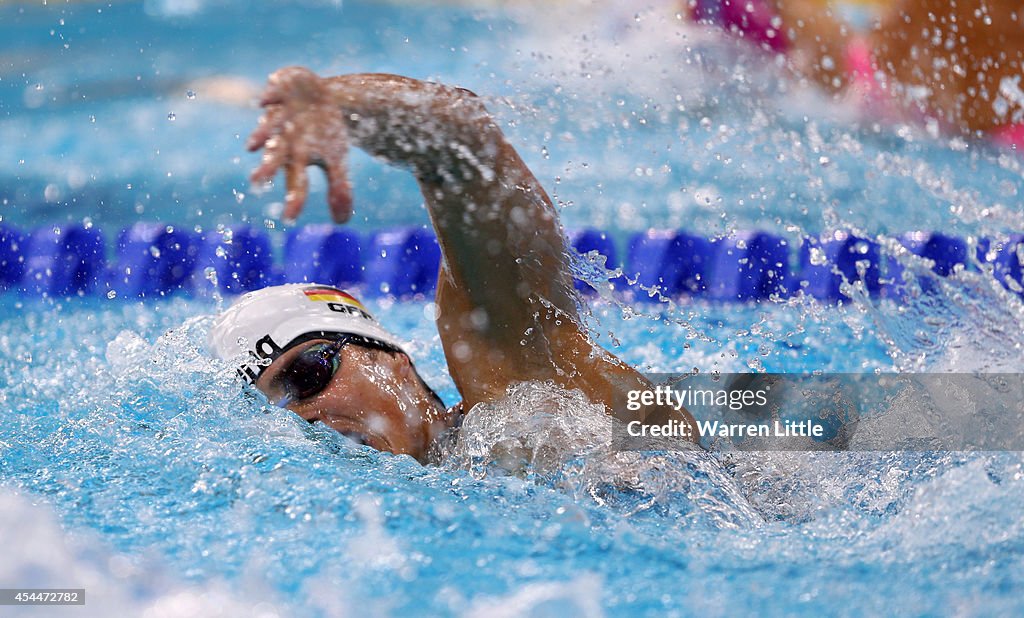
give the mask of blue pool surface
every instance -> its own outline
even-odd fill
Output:
[[[1020,453],[877,452],[615,453],[606,446],[607,420],[577,396],[541,384],[524,385],[478,414],[447,463],[434,467],[368,449],[271,406],[233,380],[233,369],[204,352],[210,319],[228,299],[191,295],[142,302],[101,296],[41,299],[13,291],[0,294],[0,543],[5,548],[0,587],[87,587],[86,615],[559,615],[1013,615],[1024,610],[1024,472]],[[757,304],[726,304],[677,298],[662,304],[627,305],[614,298],[595,300],[586,318],[599,342],[647,372],[1017,371],[1022,356],[1024,304],[977,264],[942,279],[899,249],[895,236],[910,230],[937,230],[974,240],[1023,232],[1021,158],[980,143],[934,137],[915,127],[876,126],[786,81],[768,62],[678,20],[670,6],[563,6],[539,12],[377,3],[156,1],[0,6],[0,217],[24,229],[57,223],[89,224],[110,234],[137,221],[161,221],[204,230],[246,222],[282,239],[280,187],[256,196],[244,180],[255,159],[241,147],[259,112],[211,95],[214,75],[258,85],[280,65],[305,64],[321,72],[388,71],[458,83],[481,94],[560,207],[567,226],[631,231],[684,228],[709,238],[736,229],[761,229],[791,238],[848,228],[874,240],[928,291],[895,302],[854,290],[841,306],[802,297]],[[356,230],[427,222],[416,186],[407,176],[355,155]],[[428,301],[374,298],[369,309],[407,342],[421,372],[447,402],[455,402]],[[857,430],[878,434],[925,413],[918,402],[899,400]],[[327,221],[319,185],[301,222]],[[507,451],[524,443],[544,456],[510,463]],[[953,392],[949,399],[984,415],[986,402]]]

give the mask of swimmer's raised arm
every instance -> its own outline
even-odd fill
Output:
[[[565,246],[556,213],[546,193],[500,131],[478,98],[466,90],[386,74],[361,74],[322,79],[305,69],[287,68],[273,74],[262,104],[268,109],[247,145],[252,150],[265,147],[263,162],[253,173],[254,182],[269,180],[282,166],[286,174],[287,190],[285,218],[294,219],[301,211],[307,192],[306,166],[319,165],[327,172],[329,187],[328,201],[335,220],[344,223],[352,214],[352,197],[344,159],[349,142],[393,164],[410,168],[419,180],[449,268],[458,285],[470,292],[477,307],[492,306],[494,319],[507,312],[520,302],[502,303],[501,295],[508,291],[522,297],[538,292],[561,310],[575,316],[570,280],[565,264]]]
[[[267,111],[248,143],[250,150],[265,149],[263,162],[253,173],[254,182],[270,180],[279,168],[285,169],[287,188],[285,217],[296,218],[307,195],[306,166],[318,165],[326,171],[329,183],[328,200],[334,220],[341,222],[352,216],[352,196],[346,173],[345,156],[349,142],[390,163],[409,168],[417,178],[441,246],[443,257],[437,290],[438,326],[451,374],[467,406],[501,396],[509,384],[525,380],[552,380],[566,387],[578,388],[613,411],[620,408],[626,391],[648,384],[636,371],[592,343],[580,323],[564,239],[556,211],[547,194],[508,141],[479,98],[467,90],[386,74],[358,74],[322,79],[306,69],[292,67],[273,73],[262,102]]]

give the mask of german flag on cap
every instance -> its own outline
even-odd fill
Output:
[[[365,308],[360,301],[351,295],[341,290],[335,288],[322,286],[318,286],[305,289],[303,291],[307,298],[312,301],[335,302],[341,302],[355,306],[364,311]]]

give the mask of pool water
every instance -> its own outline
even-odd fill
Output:
[[[211,317],[226,300],[180,296],[159,302],[98,298],[37,299],[10,291],[0,296],[0,518],[7,558],[0,567],[0,586],[87,587],[86,614],[223,615],[714,615],[1019,614],[1024,570],[1024,475],[1020,453],[900,452],[616,453],[607,446],[608,420],[578,396],[540,384],[525,385],[475,415],[448,461],[437,468],[369,450],[278,410],[233,381],[233,369],[208,358],[203,348]],[[586,320],[600,343],[647,372],[737,372],[1014,371],[1020,366],[1024,306],[978,264],[940,279],[920,260],[899,253],[894,235],[913,229],[938,230],[975,240],[1023,231],[1021,159],[981,143],[939,138],[913,127],[875,125],[783,79],[771,63],[682,22],[664,5],[617,8],[570,4],[540,12],[344,2],[248,3],[155,0],[137,3],[0,6],[0,216],[18,227],[84,221],[110,231],[143,219],[202,227],[246,221],[280,235],[280,188],[255,196],[244,181],[253,160],[240,146],[259,112],[216,99],[200,79],[226,74],[257,85],[278,66],[303,63],[321,72],[389,71],[459,83],[481,93],[560,207],[567,226],[610,229],[685,228],[707,236],[755,227],[793,238],[839,229],[855,229],[904,261],[909,279],[932,284],[898,303],[849,289],[852,299],[838,307],[805,298],[749,305],[675,299],[667,304],[623,305],[614,298],[594,301]],[[405,176],[358,155],[353,160],[359,230],[426,221],[415,184]],[[405,339],[423,375],[448,402],[458,399],[442,358],[429,300],[373,299],[370,310]],[[896,402],[860,431],[882,432],[908,412],[906,402]],[[303,221],[326,221],[320,186]],[[534,459],[511,457],[524,444]]]

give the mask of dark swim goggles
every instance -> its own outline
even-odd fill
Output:
[[[375,339],[352,334],[319,332],[303,335],[289,344],[288,349],[312,340],[327,340],[309,347],[293,359],[290,364],[274,377],[272,385],[284,393],[272,404],[283,407],[291,402],[309,398],[324,390],[330,383],[336,373],[341,367],[340,353],[346,345],[353,344],[372,349],[377,349],[389,352],[402,352],[399,348]]]
[[[284,394],[272,403],[283,408],[291,402],[309,398],[326,389],[341,366],[340,354],[346,345],[352,344],[393,353],[405,353],[400,348],[373,338],[352,334],[320,331],[303,335],[290,342],[281,353],[307,342],[317,340],[327,340],[309,347],[293,359],[291,363],[274,377],[272,385],[282,390]],[[428,393],[442,408],[446,408],[444,401],[416,372],[417,377]]]

